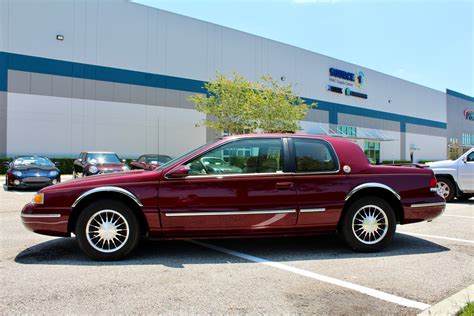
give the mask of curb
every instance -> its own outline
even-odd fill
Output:
[[[438,303],[418,314],[423,316],[432,315],[455,315],[469,302],[474,301],[474,284],[473,284],[451,296]]]

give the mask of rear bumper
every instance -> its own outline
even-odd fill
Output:
[[[446,205],[445,200],[441,201],[413,203],[409,205],[404,207],[405,212],[404,213],[404,217],[403,224],[407,224],[412,223],[419,222],[427,220],[429,221],[441,215],[445,211]]]
[[[70,210],[66,209],[50,208],[39,207],[32,203],[30,203],[25,205],[21,212],[21,219],[24,226],[29,230],[39,234],[65,237],[70,235],[68,231],[68,222]]]

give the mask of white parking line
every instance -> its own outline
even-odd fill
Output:
[[[190,242],[201,246],[254,262],[263,264],[297,274],[320,281],[346,288],[352,290],[389,302],[404,306],[423,310],[429,308],[431,305],[407,299],[380,291],[345,281],[326,276],[301,269],[284,264],[275,262],[243,253],[207,243],[192,240]]]
[[[454,238],[447,237],[441,236],[429,235],[425,234],[413,233],[403,232],[397,231],[397,233],[414,236],[417,237],[422,237],[438,239],[442,239],[447,240],[460,242],[474,244],[474,240],[469,240]]]
[[[454,215],[450,215],[444,214],[446,215],[442,215],[443,217],[447,216],[448,217],[452,217],[463,218],[474,219],[474,216],[470,216]]]

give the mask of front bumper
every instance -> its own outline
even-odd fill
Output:
[[[27,229],[36,233],[45,235],[66,237],[71,235],[68,231],[68,221],[70,213],[70,209],[56,208],[48,208],[31,203],[27,203],[23,208],[21,212],[21,219],[23,224]]]
[[[16,188],[41,188],[59,183],[61,182],[59,176],[54,178],[44,177],[32,177],[18,178],[13,176],[9,176],[7,182],[9,187]],[[16,181],[20,182],[17,184],[14,182]]]

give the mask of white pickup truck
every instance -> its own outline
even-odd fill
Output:
[[[474,148],[471,149],[455,160],[448,160],[435,162],[426,164],[432,169],[436,176],[438,181],[438,194],[444,197],[447,202],[452,201],[455,197],[459,200],[468,200],[469,198],[474,197]]]

